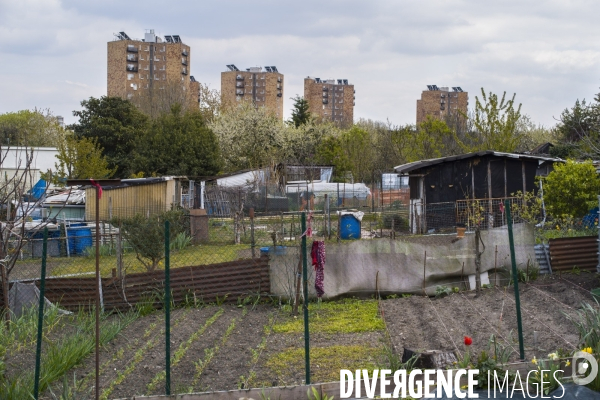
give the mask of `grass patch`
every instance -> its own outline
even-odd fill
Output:
[[[384,321],[378,316],[378,303],[374,300],[345,299],[333,302],[309,303],[309,320],[311,333],[355,333],[376,331],[384,329]],[[286,320],[273,326],[273,332],[278,333],[300,333],[304,331],[304,323],[302,317],[288,317]]]
[[[351,346],[331,346],[327,347],[311,348],[310,352],[311,362],[311,382],[325,382],[338,381],[340,377],[340,369],[347,369],[351,370],[362,369],[366,369],[370,372],[379,367],[383,352],[381,348],[364,346],[353,345]],[[285,382],[285,377],[296,376],[304,376],[304,349],[289,349],[280,353],[274,354],[266,361],[266,365],[271,371],[277,377],[279,384],[288,384],[292,382]]]
[[[93,351],[95,343],[94,329],[95,325],[94,314],[81,311],[73,319],[72,331],[57,340],[48,343],[43,346],[45,351],[42,355],[39,388],[42,394],[51,383],[59,379],[69,370],[77,365]],[[31,398],[34,380],[34,371],[29,370],[12,377],[0,376],[0,399],[22,399]],[[113,339],[124,328],[137,318],[136,313],[129,313],[115,318],[103,313],[100,331],[100,345],[103,346]],[[66,319],[71,317],[62,316]]]
[[[172,268],[194,265],[206,265],[237,260],[240,250],[248,249],[249,245],[204,245],[188,246],[178,251],[171,251],[170,259]],[[52,257],[48,259],[49,276],[57,276],[75,274],[90,274],[85,276],[91,276],[95,269],[95,257]],[[16,271],[22,271],[26,273],[16,272],[10,278],[19,279],[31,278],[35,276],[27,276],[27,271],[31,270],[39,274],[39,259],[28,259],[23,261],[18,261]],[[123,255],[123,264],[127,273],[145,272],[146,270],[142,263],[137,259],[134,252],[128,252]],[[100,270],[103,277],[111,276],[112,270],[116,265],[116,256],[112,255],[100,256]],[[157,269],[164,269],[164,260],[158,263]]]

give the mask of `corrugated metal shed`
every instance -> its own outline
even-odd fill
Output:
[[[401,165],[394,168],[395,172],[405,174],[418,169],[438,164],[471,158],[491,155],[497,157],[516,159],[535,160],[542,162],[565,162],[562,159],[535,155],[498,152],[490,150],[485,151],[475,152],[453,156],[431,159],[421,160]]]

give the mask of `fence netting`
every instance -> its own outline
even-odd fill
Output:
[[[307,248],[309,300],[316,299],[316,272],[311,251],[313,241],[324,242],[327,262],[323,297],[358,296],[369,298],[376,293],[426,293],[434,296],[439,287],[470,288],[469,275],[474,274],[474,228],[490,232],[483,235],[486,248],[482,261],[488,284],[506,285],[510,276],[505,212],[503,199],[425,205],[415,212],[404,189],[391,189],[362,200],[356,192],[347,197],[337,195],[337,184],[330,196],[314,197],[306,190],[297,191],[285,211],[264,207],[279,200],[268,195],[236,200],[238,192],[220,193],[221,201],[208,200],[205,209],[148,209],[136,211],[111,209],[111,216],[97,221],[72,221],[62,218],[46,221],[16,233],[3,262],[1,303],[11,320],[0,327],[0,398],[28,398],[33,389],[40,304],[44,304],[39,389],[41,395],[49,397],[67,392],[92,397],[98,389],[99,398],[119,398],[138,395],[197,392],[217,384],[216,365],[228,366],[236,344],[229,337],[259,330],[256,339],[248,339],[243,363],[247,371],[234,379],[241,388],[251,384],[257,358],[264,347],[269,325],[273,325],[282,309],[298,307],[305,301],[302,291],[302,238],[310,235]],[[515,235],[520,268],[527,268],[534,259],[531,229],[515,212]],[[96,303],[99,307],[100,354],[96,365]],[[415,235],[415,215],[434,235]],[[457,239],[456,228],[465,228],[466,237]],[[451,273],[441,264],[452,258]],[[41,275],[42,259],[45,254],[45,277]],[[301,349],[303,343],[295,342],[289,346]],[[267,300],[272,305],[256,311]],[[303,229],[302,216],[307,216],[307,227]],[[517,199],[509,199],[512,203],[517,210]]]

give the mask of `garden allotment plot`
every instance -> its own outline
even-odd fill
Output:
[[[388,351],[392,348],[399,354],[404,346],[414,350],[443,350],[464,352],[463,336],[473,337],[472,355],[487,348],[491,333],[511,352],[511,361],[518,358],[514,296],[511,288],[486,288],[478,298],[471,292],[460,292],[438,299],[416,296],[381,299],[350,299],[310,304],[311,352],[312,382],[339,381],[339,369],[390,368],[392,357]],[[193,304],[173,310],[171,321],[171,359],[172,394],[300,384],[304,382],[304,344],[302,315],[293,316],[289,307],[272,304],[251,304],[235,303],[205,305]],[[134,320],[113,339],[104,345],[101,355],[101,398],[122,398],[135,395],[163,394],[165,377],[164,316],[162,311],[141,310],[150,313]],[[526,359],[546,357],[548,353],[561,349],[571,352],[578,344],[577,330],[567,316],[575,316],[582,302],[593,303],[589,289],[600,285],[595,274],[565,274],[521,285],[521,293]],[[94,383],[93,354],[65,375],[72,381],[74,376],[79,394],[90,393]],[[50,385],[55,393],[61,391],[62,381],[58,379]]]

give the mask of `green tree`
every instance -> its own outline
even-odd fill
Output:
[[[102,149],[98,145],[96,139],[83,138],[79,139],[69,134],[65,139],[58,147],[58,153],[55,157],[59,160],[55,165],[57,173],[55,177],[59,179],[90,179],[88,178],[103,179],[110,178],[114,173],[116,169],[109,169],[106,157],[102,155]]]
[[[318,163],[324,165],[333,165],[333,182],[344,182],[348,172],[351,172],[352,165],[350,160],[343,149],[341,139],[337,136],[327,136],[319,145],[316,152]]]
[[[104,96],[98,99],[93,97],[81,102],[82,110],[73,112],[74,116],[79,117],[79,122],[68,127],[75,133],[77,138],[86,138],[94,140],[103,150],[103,154],[107,159],[109,169],[116,168],[116,177],[126,178],[136,171],[132,171],[132,156],[139,140],[143,137],[149,126],[149,118],[135,107],[134,103],[117,97],[110,97]]]
[[[594,166],[591,161],[579,162],[568,159],[566,163],[556,163],[554,169],[544,180],[544,199],[547,210],[549,214],[557,218],[565,216],[578,217],[582,217],[591,209],[598,205],[598,194],[600,194],[600,180]]]
[[[49,110],[38,110],[36,109],[32,111],[28,110],[0,114],[0,143],[3,145],[18,146],[41,147],[57,147],[60,142],[64,139],[65,131],[59,124],[57,118],[52,115]]]
[[[445,155],[445,141],[453,136],[451,131],[446,122],[428,116],[426,120],[419,124],[410,144],[405,151],[405,158],[410,162],[424,159],[437,158]]]
[[[169,113],[164,114],[152,121],[152,126],[144,136],[138,141],[134,166],[136,172],[142,172],[145,176],[168,175],[209,176],[216,175],[222,167],[222,161],[216,136],[206,125],[202,116],[199,111],[189,111],[183,112],[179,104],[173,104]]]
[[[311,119],[311,115],[309,111],[309,105],[307,100],[297,95],[297,96],[291,99],[295,101],[294,102],[292,113],[292,117],[289,123],[297,128],[302,125],[307,124]]]
[[[571,156],[582,158],[597,158],[600,154],[600,93],[595,98],[595,102],[590,103],[586,103],[585,99],[581,101],[577,100],[573,108],[564,110],[561,114],[559,123],[556,128],[560,136],[560,142],[561,150]]]
[[[319,148],[325,139],[333,136],[337,137],[341,134],[341,130],[334,124],[330,122],[318,123],[311,119],[309,122],[298,127],[288,125],[285,130],[282,161],[289,164],[312,165],[322,164],[322,161],[318,160],[316,156]]]
[[[368,131],[357,126],[351,128],[343,132],[340,139],[342,149],[350,163],[350,169],[355,182],[366,182],[372,180],[373,166],[373,162],[375,157],[375,153],[371,141],[371,137]]]
[[[519,134],[518,128],[518,124],[521,117],[521,103],[517,107],[514,101],[516,94],[513,94],[512,98],[507,100],[505,91],[500,99],[497,95],[491,92],[487,95],[482,87],[481,90],[481,100],[476,95],[475,108],[474,113],[470,116],[473,131],[468,133],[463,140],[457,139],[464,150],[469,152],[487,150],[492,150],[506,152],[514,152],[519,146],[522,138]]]

